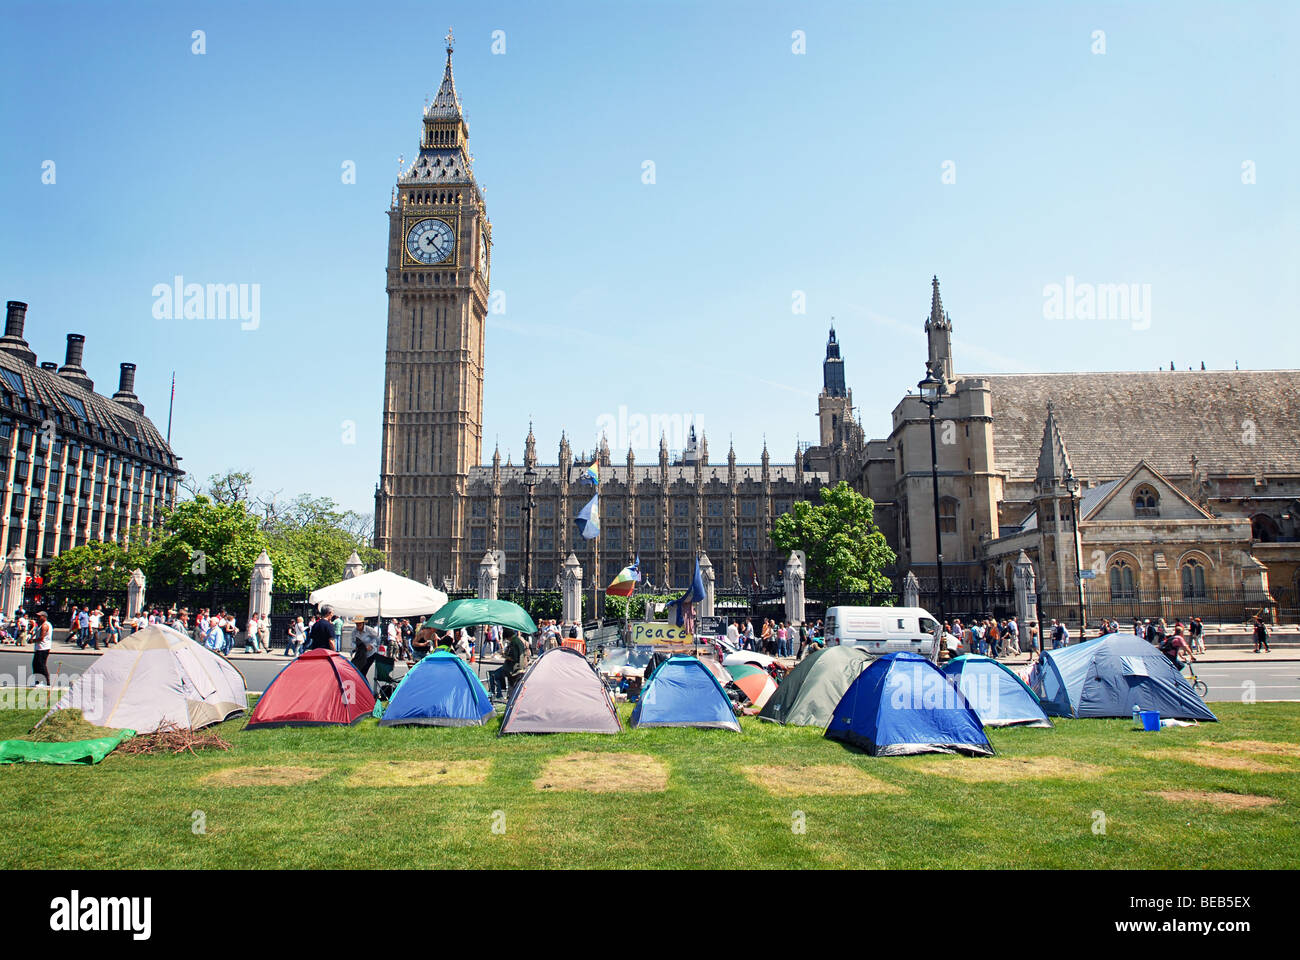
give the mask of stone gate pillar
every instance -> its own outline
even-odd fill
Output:
[[[582,587],[583,571],[575,554],[571,552],[563,567],[562,584],[562,620],[567,623],[581,623],[582,619]]]
[[[704,588],[704,597],[699,606],[699,616],[714,617],[715,603],[715,577],[713,565],[706,554],[700,554],[699,565]]]
[[[0,575],[0,606],[7,618],[12,618],[17,610],[23,605],[26,575],[26,563],[21,547],[16,545],[5,560],[3,566],[3,571]]]
[[[792,552],[785,568],[785,612],[787,622],[793,625],[802,624],[805,616],[804,567],[797,553]]]
[[[255,614],[261,619],[269,618],[271,611],[271,600],[273,581],[273,567],[267,551],[263,549],[254,565],[250,584],[249,607],[249,620]]]
[[[1036,587],[1036,578],[1033,566],[1025,551],[1021,550],[1014,567],[1015,602],[1019,629],[1022,643],[1029,637],[1030,625],[1037,625],[1038,617]]]
[[[364,573],[364,566],[359,557],[358,552],[354,550],[344,565],[343,580],[351,579]]]
[[[126,615],[127,619],[135,618],[144,610],[146,599],[146,580],[142,570],[138,568],[132,572],[128,583]]]
[[[484,556],[479,565],[477,594],[480,599],[497,599],[498,593],[499,570],[495,553],[489,550]]]
[[[903,583],[903,607],[919,607],[919,582],[914,573],[909,571]]]

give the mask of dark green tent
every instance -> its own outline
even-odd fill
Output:
[[[809,654],[787,675],[759,714],[759,718],[786,724],[827,727],[836,707],[851,683],[874,660],[873,656],[861,647],[836,645]]]

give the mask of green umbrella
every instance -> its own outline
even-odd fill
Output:
[[[423,624],[428,627],[443,631],[478,625],[496,625],[515,629],[523,633],[530,634],[537,632],[536,624],[523,608],[511,601],[472,598],[448,602]]]

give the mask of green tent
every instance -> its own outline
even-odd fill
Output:
[[[512,628],[526,634],[537,633],[536,624],[523,608],[510,601],[470,598],[448,602],[422,625],[443,631],[481,625],[495,625]]]
[[[851,683],[875,658],[861,647],[836,645],[810,653],[785,677],[759,714],[759,718],[785,724],[827,727],[836,707]]]
[[[114,735],[93,739],[64,742],[39,742],[20,740],[10,740],[0,741],[0,763],[94,764],[100,762],[122,742],[136,735],[136,730],[124,729]]]

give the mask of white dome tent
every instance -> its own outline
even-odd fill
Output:
[[[195,730],[223,721],[247,711],[247,692],[243,676],[230,662],[168,626],[155,624],[127,637],[100,657],[74,681],[66,694],[42,719],[37,727],[59,709],[80,708],[86,721],[97,726],[130,729],[147,734],[169,725]]]

